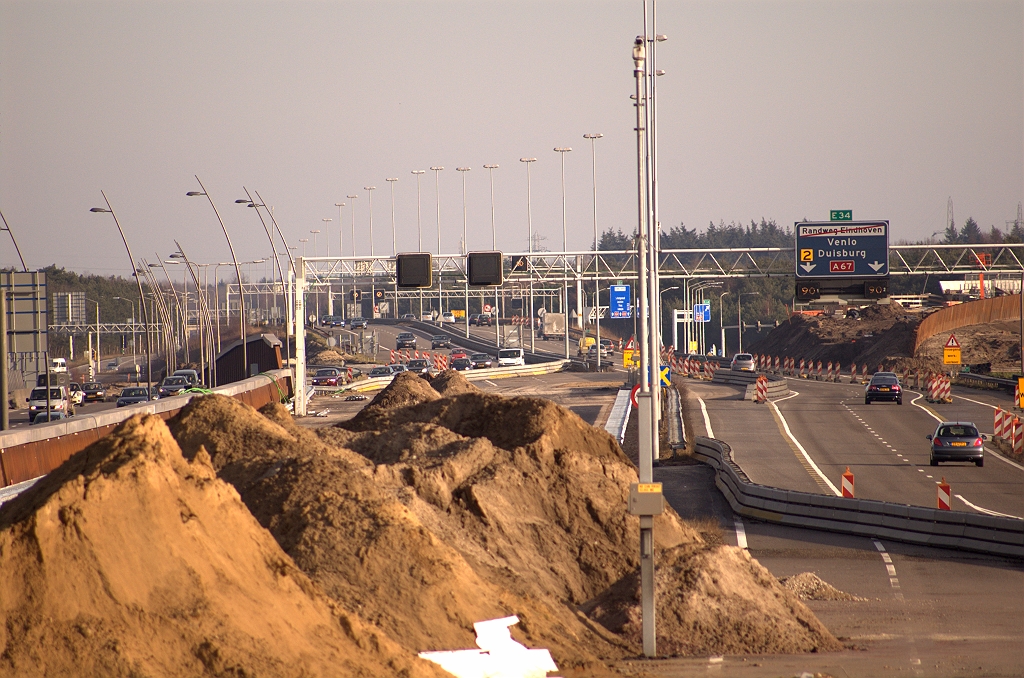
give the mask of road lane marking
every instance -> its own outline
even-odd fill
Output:
[[[1024,520],[1021,516],[1002,513],[983,508],[974,504],[967,500],[961,494],[956,494],[955,497],[959,499],[968,506],[984,514],[999,517],[1014,518],[1012,519]]]
[[[738,547],[742,549],[748,549],[748,545],[744,525],[741,520],[737,518],[734,522]]]
[[[714,433],[712,428],[710,419],[709,414],[703,399],[698,397],[697,399],[700,405],[703,416],[707,434],[708,438],[715,438]]]
[[[815,463],[807,452],[792,433],[785,418],[775,403],[780,402],[798,396],[799,392],[793,391],[792,395],[773,401],[769,400],[769,404],[773,410],[778,424],[780,424],[785,434],[807,462],[804,469],[813,469],[822,482],[817,482],[824,490],[826,485],[836,496],[842,496],[841,492],[828,478]]]
[[[498,388],[498,385],[489,380],[484,380],[484,383],[486,383],[492,386],[493,387]]]

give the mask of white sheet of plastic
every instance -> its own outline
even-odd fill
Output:
[[[518,616],[510,616],[503,618],[474,623],[477,644],[480,649],[420,652],[420,657],[438,664],[444,669],[458,678],[544,678],[557,668],[547,649],[529,649],[511,638],[509,627],[519,622]]]

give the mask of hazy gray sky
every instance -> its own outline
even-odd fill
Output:
[[[526,250],[526,170],[519,158],[533,155],[533,224],[550,250],[562,248],[558,145],[574,148],[565,158],[569,249],[588,249],[593,238],[590,131],[606,135],[597,142],[598,228],[635,229],[635,150],[631,45],[642,28],[642,2],[60,2],[0,0],[0,204],[31,268],[52,264],[107,275],[131,270],[110,216],[89,213],[107,191],[137,256],[169,255],[177,237],[192,258],[206,263],[226,259],[228,250],[208,202],[185,196],[200,175],[222,212],[240,258],[266,257],[270,247],[253,210],[233,204],[245,186],[261,192],[293,245],[330,221],[331,254],[338,250],[338,202],[355,203],[357,254],[369,253],[367,186],[373,185],[374,252],[391,253],[391,195],[386,177],[398,177],[395,192],[399,252],[417,250],[416,169],[422,169],[422,227],[425,250],[436,249],[435,183],[431,165],[439,165],[442,250],[456,252],[462,230],[462,182],[455,166],[468,166],[469,249],[490,248],[490,197],[485,163],[493,163],[498,247],[506,252]],[[658,30],[670,38],[659,47],[661,197],[662,226],[706,227],[709,221],[826,219],[830,208],[852,209],[856,218],[890,218],[893,239],[924,239],[945,226],[947,197],[952,196],[958,224],[972,215],[984,229],[1014,219],[1024,184],[1024,11],[1022,2],[846,1],[662,2]],[[8,240],[0,237],[0,266],[18,261]],[[349,255],[352,211],[344,207],[344,253]],[[326,254],[323,233],[317,237],[319,254]]]

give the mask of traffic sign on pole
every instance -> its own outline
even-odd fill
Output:
[[[703,303],[705,304],[695,304],[692,310],[694,321],[698,323],[707,323],[711,322],[711,315],[710,304]]]
[[[627,319],[632,317],[631,295],[631,289],[629,285],[612,285],[610,288],[610,318],[625,318]]]
[[[796,278],[871,278],[889,276],[888,237],[888,220],[874,221],[852,221],[844,223],[826,222],[796,222]]]

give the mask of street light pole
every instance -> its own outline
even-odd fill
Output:
[[[277,274],[282,286],[282,296],[285,315],[285,326],[286,340],[285,363],[290,362],[292,326],[289,297],[283,269],[280,262],[279,255],[273,236],[258,207],[267,207],[254,201],[247,189],[243,186],[247,199],[236,200],[235,203],[244,204],[255,209],[271,245],[277,269]],[[218,316],[217,339],[217,354],[220,350],[219,294],[219,281],[215,281]],[[341,232],[341,220],[339,215],[339,236]],[[215,356],[211,363],[215,370]],[[270,215],[273,222],[273,213],[268,209]],[[213,339],[212,330],[210,340],[212,345]],[[339,253],[341,252],[339,241]],[[284,243],[283,235],[281,237]],[[276,228],[276,220],[274,223]],[[290,268],[291,263],[289,258]]]
[[[137,324],[137,318],[134,301],[128,298],[116,296],[111,299],[118,300],[124,300],[130,303],[132,310],[132,340],[133,362],[133,366],[136,362],[136,333],[135,329]]]
[[[339,244],[338,248],[339,256],[343,256],[343,207],[346,206],[346,203],[342,202],[340,203],[335,203],[335,206],[339,208]]]
[[[417,184],[417,216],[418,252],[423,252],[422,237],[421,214],[421,177],[425,172],[425,170],[414,170],[410,172],[416,176]],[[418,319],[422,321],[423,313],[423,293],[421,288],[419,291],[419,314]]]
[[[720,294],[720,315],[721,345],[722,357],[727,357],[726,342],[726,338],[724,324],[724,306],[723,302],[724,296],[730,293],[728,290]]]
[[[385,178],[391,186],[392,220],[392,232],[393,246],[392,257],[397,254],[396,224],[395,213],[395,184],[398,180],[397,176],[392,178]],[[396,313],[397,311],[397,296],[396,298]]]
[[[483,167],[488,170],[489,175],[491,206],[492,244],[492,251],[496,251],[495,203],[494,198],[493,170],[500,166],[496,164],[484,164]],[[495,311],[493,315],[495,329],[496,347],[500,349],[500,317],[501,305],[499,299],[500,289],[495,287]]]
[[[592,148],[592,173],[593,195],[593,210],[595,263],[595,313],[597,356],[597,367],[600,371],[601,363],[600,311],[600,287],[598,245],[597,193],[596,180],[596,140],[603,137],[603,133],[588,133],[583,135],[585,139],[590,139]]]
[[[144,296],[141,280],[138,275],[138,270],[136,263],[119,222],[111,205],[104,192],[101,189],[101,193],[107,206],[106,208],[90,208],[91,212],[99,213],[106,212],[110,213],[121,236],[131,263],[133,274],[136,278],[140,299],[143,300]],[[148,329],[150,324],[147,310],[143,302],[143,309],[144,322],[147,328],[146,352],[147,366],[147,400],[151,398],[151,343]],[[1,357],[6,361],[6,356]]]
[[[564,162],[565,154],[573,149],[569,147],[557,147],[552,149],[560,154],[561,164],[562,217],[563,243],[562,254],[563,252],[563,300],[562,307],[565,323],[564,341],[565,359],[568,360],[570,356],[569,351],[568,329],[569,325],[568,300],[568,272],[567,245],[567,225],[565,179],[564,170]],[[582,317],[580,317],[578,322],[582,323]]]
[[[243,364],[242,375],[243,380],[248,374],[249,370],[247,354],[247,335],[245,327],[247,321],[245,305],[245,297],[242,287],[243,283],[238,262],[228,232],[212,198],[196,174],[197,181],[200,185],[202,191],[190,191],[185,194],[191,196],[206,196],[215,212],[228,244],[234,266],[239,287],[240,315],[240,337],[242,344],[242,360]]]
[[[329,222],[334,220],[331,218],[321,218],[322,222],[324,222],[324,226],[323,230],[325,234],[326,252],[325,256],[330,257],[330,243],[329,226]]]
[[[435,172],[435,192],[436,214],[438,267],[437,271],[438,285],[438,296],[439,302],[438,313],[443,314],[443,305],[442,282],[441,278],[442,264],[440,259],[441,251],[440,209],[439,196],[439,172],[444,170],[444,166],[431,166],[430,169]]]
[[[369,236],[370,256],[373,257],[374,253],[373,230],[372,205],[372,191],[377,188],[374,186],[365,186],[364,188],[368,193],[369,226]]]
[[[462,254],[464,255],[466,263],[466,271],[465,292],[464,296],[465,304],[465,315],[464,319],[465,327],[465,336],[469,338],[469,314],[468,291],[468,223],[467,200],[466,175],[471,169],[470,167],[456,167],[457,171],[461,173],[463,181],[463,202],[464,222],[462,244]]]
[[[353,201],[352,205],[351,232],[351,256],[355,257],[355,204]],[[354,201],[354,200],[358,198],[358,195],[348,195],[347,198]]]
[[[322,231],[318,229],[312,229],[309,231],[313,236],[313,243],[314,241],[313,250],[313,256],[316,257],[318,256],[317,247],[317,235]]]
[[[739,336],[738,345],[738,352],[743,353],[743,337],[742,308],[742,296],[755,296],[761,294],[758,292],[743,292],[738,294],[738,332]]]
[[[533,247],[532,214],[531,185],[531,175],[530,171],[531,163],[536,162],[537,158],[521,158],[520,162],[526,163],[527,173],[528,239],[528,254],[527,267],[529,272],[530,290],[530,306],[527,314],[527,318],[530,324],[531,334],[531,352],[535,352],[535,329],[533,316],[534,310],[533,261],[532,263]]]

